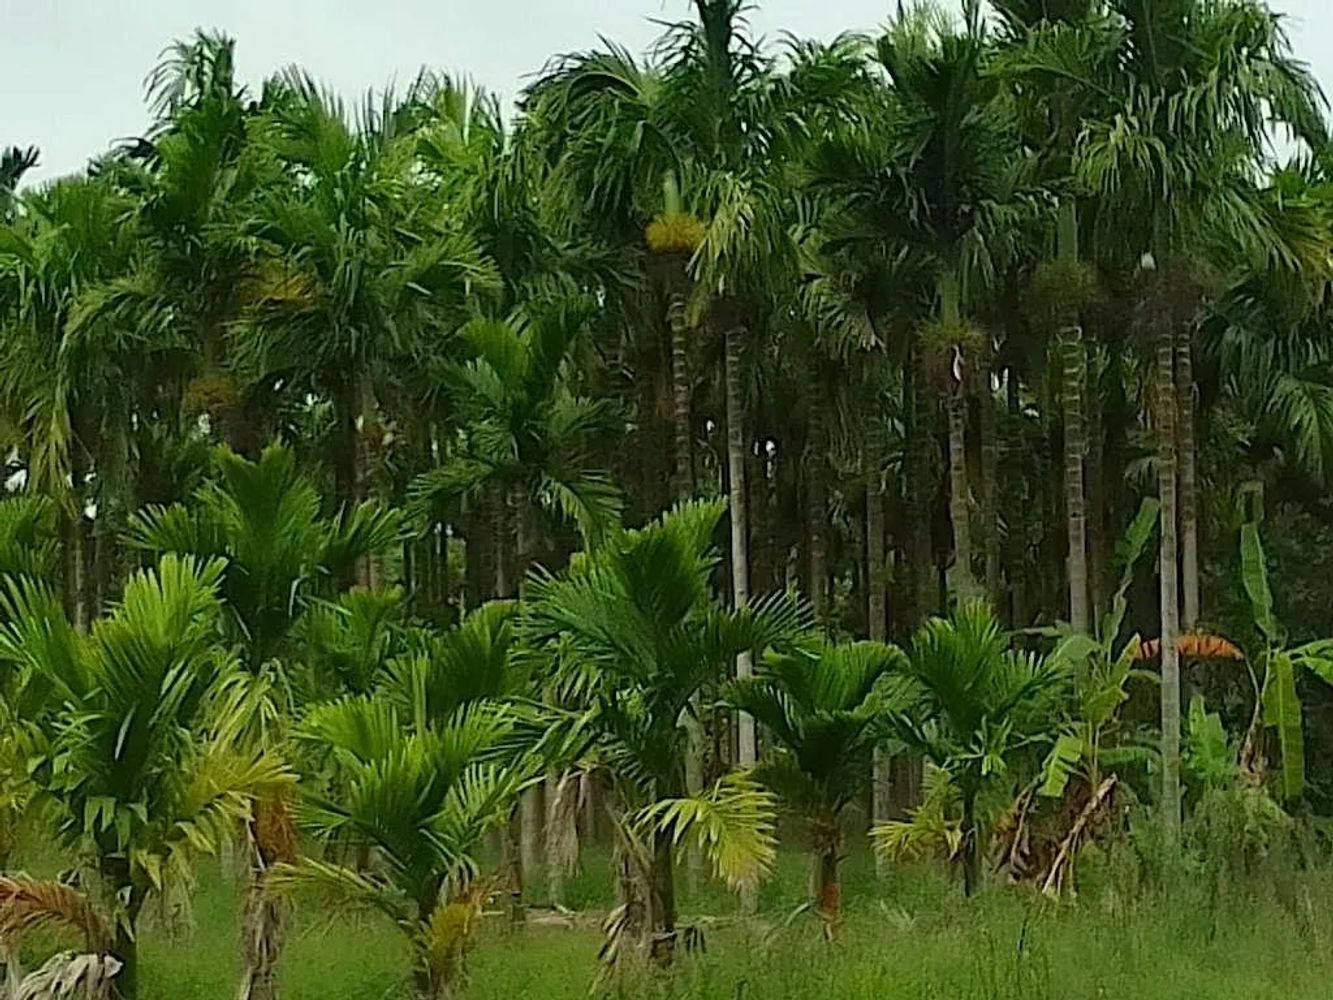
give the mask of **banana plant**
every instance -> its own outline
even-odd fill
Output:
[[[1303,793],[1305,785],[1305,762],[1302,711],[1297,682],[1298,675],[1308,672],[1333,685],[1333,639],[1323,639],[1296,646],[1288,646],[1287,632],[1277,619],[1267,573],[1266,562],[1257,517],[1242,524],[1240,532],[1240,554],[1242,583],[1249,601],[1254,625],[1259,638],[1259,650],[1246,661],[1255,694],[1254,712],[1241,751],[1241,767],[1251,770],[1259,768],[1260,735],[1265,727],[1271,727],[1276,734],[1280,758],[1276,786],[1279,797],[1287,801],[1297,800]]]
[[[1051,658],[1066,665],[1072,679],[1072,697],[1066,720],[1047,757],[1034,789],[1040,797],[1057,799],[1065,796],[1071,778],[1078,776],[1093,797],[1103,785],[1105,768],[1149,763],[1155,755],[1147,739],[1136,740],[1119,727],[1119,710],[1129,697],[1129,683],[1135,679],[1158,680],[1155,674],[1136,668],[1142,647],[1137,634],[1121,643],[1120,637],[1135,567],[1151,542],[1158,520],[1159,504],[1154,498],[1146,498],[1116,547],[1122,576],[1108,608],[1097,621],[1092,635],[1072,630],[1062,633]]]

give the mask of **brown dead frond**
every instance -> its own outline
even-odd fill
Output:
[[[73,930],[81,933],[90,952],[108,949],[112,936],[108,922],[96,909],[85,894],[59,881],[35,879],[17,875],[0,877],[0,938],[17,939],[27,933],[47,928]]]
[[[1042,881],[1042,892],[1048,895],[1058,895],[1068,883],[1074,861],[1080,849],[1094,830],[1097,822],[1106,814],[1113,802],[1113,794],[1118,783],[1117,776],[1111,775],[1105,779],[1090,797],[1060,843],[1059,848]]]

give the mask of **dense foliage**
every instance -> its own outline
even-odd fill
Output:
[[[902,5],[878,36],[764,44],[750,35],[740,0],[698,0],[643,59],[614,46],[556,57],[524,93],[512,121],[490,95],[434,72],[351,106],[294,68],[248,90],[235,77],[233,40],[203,33],[168,48],[147,81],[152,127],[71,177],[23,186],[38,152],[14,147],[0,157],[0,625],[0,957],[17,983],[20,939],[42,927],[74,930],[85,953],[38,975],[135,996],[140,918],[192,878],[196,857],[239,843],[244,860],[243,998],[273,998],[291,893],[310,890],[379,912],[405,934],[420,997],[450,996],[486,901],[503,892],[517,922],[542,867],[555,903],[585,841],[610,835],[619,897],[602,955],[610,971],[641,955],[666,968],[677,954],[676,855],[752,900],[789,821],[801,823],[816,860],[813,908],[837,932],[845,841],[866,811],[882,867],[912,855],[956,861],[967,895],[995,872],[1060,895],[1089,843],[1133,844],[1148,872],[1193,860],[1247,870],[1329,804],[1333,617],[1321,543],[1333,532],[1333,341],[1329,337],[1333,187],[1324,100],[1274,14],[1256,0],[966,0],[960,14]],[[56,839],[73,867],[58,881],[7,870],[21,830]]]

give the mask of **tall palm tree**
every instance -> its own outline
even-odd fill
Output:
[[[418,504],[453,497],[492,497],[496,547],[494,597],[510,597],[537,554],[534,545],[543,535],[536,517],[548,513],[575,525],[587,543],[595,543],[619,523],[621,500],[607,473],[598,467],[593,446],[615,428],[617,413],[610,401],[577,394],[569,363],[576,341],[586,329],[593,303],[583,297],[531,304],[507,322],[479,319],[465,325],[460,335],[475,355],[473,360],[446,368],[461,432],[459,441],[439,467],[421,475],[412,487]]]
[[[1180,810],[1179,775],[1180,706],[1179,667],[1174,641],[1180,625],[1180,583],[1189,616],[1198,612],[1198,541],[1192,372],[1188,341],[1202,287],[1179,266],[1187,247],[1290,262],[1293,254],[1258,205],[1249,165],[1263,160],[1269,140],[1268,122],[1276,122],[1321,145],[1324,132],[1317,89],[1306,67],[1293,59],[1280,20],[1250,0],[1208,4],[1187,0],[1148,5],[1132,0],[1115,0],[1099,30],[1108,33],[1104,42],[1071,61],[1068,47],[1049,54],[1063,66],[1065,85],[1088,95],[1085,133],[1072,164],[1072,173],[1094,196],[1097,247],[1125,271],[1139,265],[1147,273],[1144,323],[1153,345],[1155,372],[1153,393],[1161,519],[1161,573],[1163,808],[1168,830],[1178,829]],[[1178,538],[1183,540],[1184,564],[1178,562]]]
[[[270,82],[262,131],[288,182],[265,192],[253,205],[245,228],[262,250],[240,319],[231,325],[235,363],[257,380],[282,380],[289,393],[316,392],[331,402],[335,425],[331,450],[335,501],[347,505],[365,497],[366,457],[360,438],[377,421],[377,386],[383,386],[396,365],[419,364],[429,343],[452,334],[471,312],[472,296],[485,296],[499,285],[495,269],[472,237],[446,211],[413,155],[413,92],[401,107],[390,93],[379,105],[368,99],[354,122],[340,100],[297,71]]]

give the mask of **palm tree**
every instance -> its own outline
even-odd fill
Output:
[[[1325,131],[1318,105],[1318,89],[1304,66],[1293,59],[1280,20],[1249,0],[1210,4],[1181,0],[1151,6],[1118,0],[1110,5],[1114,16],[1099,27],[1108,34],[1074,66],[1064,59],[1066,86],[1090,95],[1087,130],[1073,162],[1073,173],[1095,196],[1098,252],[1139,264],[1146,271],[1145,323],[1155,359],[1153,394],[1161,520],[1161,573],[1163,808],[1169,832],[1179,828],[1180,684],[1174,638],[1180,627],[1179,571],[1183,568],[1186,617],[1197,614],[1199,590],[1192,367],[1189,340],[1202,287],[1178,265],[1187,248],[1217,248],[1229,259],[1252,256],[1293,263],[1291,250],[1268,224],[1249,174],[1249,165],[1262,160],[1269,141],[1268,121],[1281,123],[1306,140],[1321,146]],[[1178,530],[1186,553],[1178,566]],[[1206,44],[1205,39],[1228,38],[1226,45]]]
[[[873,752],[883,739],[887,710],[895,704],[890,677],[904,667],[902,652],[878,641],[835,644],[824,641],[807,649],[765,655],[753,677],[737,680],[724,690],[727,703],[750,714],[773,739],[773,749],[761,759],[754,776],[781,796],[786,805],[807,821],[818,870],[814,906],[835,927],[841,916],[840,866],[843,849],[843,814],[847,806],[860,800],[871,781]]]
[[[686,799],[685,768],[689,745],[687,718],[698,711],[701,700],[718,690],[737,654],[744,650],[789,646],[802,634],[806,618],[801,608],[783,595],[761,600],[746,608],[724,609],[714,598],[709,580],[718,560],[710,544],[725,508],[721,502],[684,503],[643,528],[620,533],[578,558],[560,575],[535,574],[529,582],[523,628],[528,644],[553,660],[551,680],[564,703],[581,707],[588,713],[581,724],[589,750],[611,773],[621,849],[633,871],[631,893],[646,886],[646,895],[622,902],[645,906],[654,954],[669,962],[676,936],[674,847],[691,824],[704,833],[708,849],[726,877],[739,885],[753,882],[771,855],[771,829],[763,818],[767,803],[742,776]]]
[[[364,870],[312,859],[274,869],[273,878],[281,886],[310,885],[388,917],[404,934],[412,950],[414,994],[424,1000],[452,997],[464,973],[464,957],[488,890],[475,860],[487,831],[505,822],[532,768],[513,754],[513,719],[504,707],[480,701],[424,726],[415,725],[389,704],[367,698],[349,698],[314,708],[302,725],[301,736],[330,761],[331,778],[325,789],[309,791],[301,819],[305,828],[321,841],[356,848],[373,847],[373,866]]]
[[[364,497],[367,469],[361,434],[372,430],[377,414],[376,387],[385,385],[396,366],[418,365],[438,339],[452,334],[470,314],[474,298],[486,296],[500,284],[493,264],[483,256],[474,238],[444,210],[443,194],[422,181],[431,174],[413,155],[420,92],[410,91],[400,106],[390,93],[379,106],[368,99],[354,124],[340,100],[297,71],[270,82],[260,134],[267,139],[288,183],[266,190],[254,203],[244,228],[262,250],[239,320],[232,324],[234,364],[257,380],[282,381],[288,393],[316,392],[331,403],[335,426],[331,449],[335,501],[347,506]]]
[[[291,777],[268,754],[246,750],[237,740],[238,722],[222,695],[235,667],[218,640],[222,563],[167,555],[153,569],[134,574],[126,584],[123,600],[109,617],[97,621],[86,639],[75,631],[46,587],[12,583],[3,599],[0,657],[45,684],[54,708],[48,743],[33,769],[34,784],[55,811],[59,841],[71,854],[87,857],[103,896],[94,902],[80,893],[54,895],[69,910],[48,915],[85,930],[92,910],[109,931],[109,951],[122,965],[115,984],[118,997],[138,996],[137,923],[148,897],[187,875],[190,857],[227,839],[235,822],[248,818],[253,797],[287,786]],[[23,879],[29,894],[43,891],[43,883]],[[10,898],[11,905],[32,905]]]
[[[402,530],[399,514],[367,502],[330,518],[322,515],[319,494],[298,468],[292,451],[272,444],[252,463],[221,446],[213,455],[216,477],[199,488],[192,504],[142,510],[130,523],[133,543],[149,551],[223,560],[221,584],[226,632],[238,651],[255,696],[247,730],[256,745],[276,749],[285,731],[284,719],[298,711],[298,696],[320,694],[324,673],[338,661],[324,657],[301,692],[295,660],[326,655],[317,623],[327,623],[322,598],[338,597],[329,615],[338,615],[343,634],[365,618],[356,614],[373,606],[382,614],[402,602],[399,592],[340,591],[358,562],[395,544]],[[260,802],[264,821],[247,824],[250,865],[243,944],[246,974],[242,1000],[267,1000],[275,995],[277,962],[283,942],[283,913],[265,891],[265,872],[286,849],[271,851],[261,835],[270,830],[281,832],[287,801],[281,797]]]
[[[621,499],[608,474],[597,466],[592,446],[615,427],[617,412],[609,400],[588,398],[575,392],[569,358],[591,315],[592,303],[583,297],[530,305],[507,322],[478,319],[467,324],[460,334],[476,357],[446,370],[461,431],[459,444],[440,466],[421,475],[411,489],[419,506],[454,497],[492,498],[496,549],[493,597],[509,598],[537,554],[534,547],[541,535],[536,515],[547,512],[576,525],[586,543],[595,543],[619,523]]]
[[[979,884],[983,829],[977,803],[983,792],[1005,776],[1029,742],[1049,733],[1051,709],[1061,701],[1065,679],[1063,662],[1013,651],[992,612],[982,602],[971,602],[961,607],[952,619],[933,618],[919,629],[908,652],[907,676],[915,683],[908,708],[893,713],[893,725],[900,738],[945,774],[961,801],[961,851],[965,893],[971,895]]]
[[[39,153],[36,147],[27,147],[9,146],[0,151],[0,223],[8,223],[12,221],[17,203],[17,193],[19,184],[26,173],[38,165]]]

